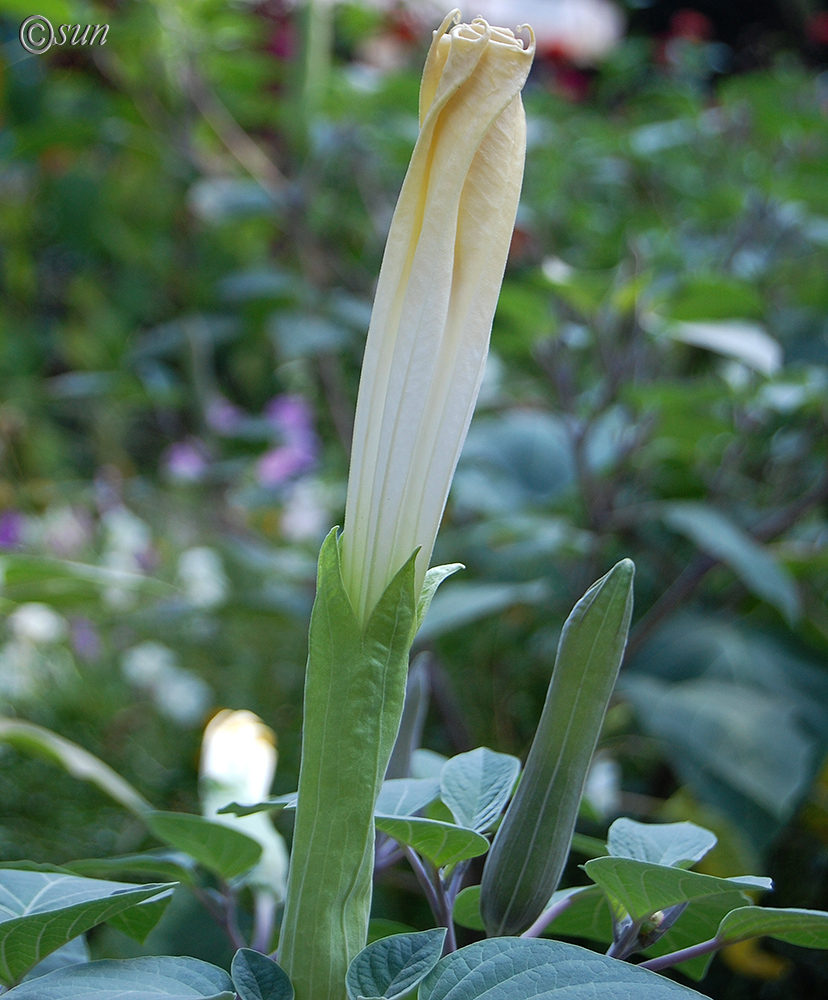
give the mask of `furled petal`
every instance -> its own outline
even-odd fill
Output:
[[[451,26],[458,13],[454,11],[436,33],[424,70],[420,99],[421,129],[390,229],[367,340],[355,422],[343,542],[343,580],[358,616],[365,620],[394,574],[418,546],[417,583],[422,583],[482,378],[490,332],[518,204],[525,152],[525,122],[520,94],[533,57],[534,39],[527,49],[509,30],[490,26],[482,20]]]

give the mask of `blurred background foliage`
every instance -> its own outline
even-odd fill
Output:
[[[447,755],[481,744],[524,755],[536,724],[563,619],[586,586],[624,555],[637,562],[636,613],[626,666],[592,774],[583,830],[599,835],[616,815],[701,822],[721,836],[709,870],[726,876],[762,868],[776,879],[776,903],[828,909],[828,76],[828,11],[814,0],[741,4],[520,0],[470,6],[537,28],[540,50],[525,96],[530,131],[526,181],[481,396],[434,558],[468,566],[438,594],[417,644],[429,653],[432,698],[424,744]],[[93,4],[46,0],[37,10],[55,23],[110,24],[105,46],[59,46],[30,57],[17,39],[28,5],[2,0],[0,139],[0,602],[0,711],[48,726],[107,760],[159,807],[196,810],[198,747],[203,724],[218,707],[253,708],[279,733],[278,792],[296,787],[306,633],[319,541],[340,521],[361,352],[385,235],[415,135],[418,80],[429,32],[444,12],[430,3],[292,4],[275,0],[122,0]],[[45,762],[0,749],[0,858],[51,861],[129,851],[147,843],[144,832],[100,795]],[[734,949],[701,986],[714,997],[814,996],[828,981],[826,962],[776,944],[774,954]],[[389,917],[407,920],[404,882],[379,898]]]

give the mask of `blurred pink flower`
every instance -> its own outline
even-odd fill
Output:
[[[173,479],[179,482],[198,482],[203,478],[209,464],[209,457],[205,446],[198,438],[190,437],[169,446],[164,453],[162,461],[166,473]]]
[[[207,406],[205,417],[207,423],[210,428],[220,434],[231,434],[237,429],[244,419],[244,412],[224,396],[215,396]]]
[[[264,454],[257,464],[257,476],[261,484],[272,487],[279,486],[309,470],[315,463],[319,448],[317,436],[313,427],[313,414],[310,406],[305,398],[297,394],[285,394],[276,397],[266,406],[265,416],[282,438],[282,443]]]
[[[21,542],[24,523],[24,518],[17,510],[11,509],[7,509],[0,512],[0,548],[7,549],[16,548]]]

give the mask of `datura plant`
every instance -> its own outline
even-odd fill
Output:
[[[54,866],[23,864],[0,868],[0,983],[11,1000],[200,998],[210,1000],[458,1000],[591,999],[662,1000],[701,995],[657,973],[672,966],[699,980],[717,949],[763,935],[819,949],[828,947],[828,912],[760,907],[755,898],[772,887],[766,879],[745,875],[718,877],[692,869],[716,843],[713,834],[691,823],[646,824],[622,818],[611,824],[606,843],[575,834],[584,787],[623,655],[632,611],[633,565],[623,559],[587,590],[563,626],[545,706],[524,768],[516,757],[482,748],[444,760],[417,751],[425,693],[419,669],[407,670],[411,645],[437,586],[460,566],[429,567],[433,545],[478,392],[519,196],[526,145],[521,93],[533,56],[533,32],[460,23],[454,11],[436,31],[421,81],[419,134],[388,237],[363,361],[343,533],[333,528],[322,546],[310,629],[298,793],[267,799],[276,761],[273,735],[252,712],[220,712],[205,732],[201,771],[202,816],[157,811],[106,764],[54,733],[17,719],[0,719],[0,741],[49,756],[76,777],[93,782],[138,819],[164,848],[133,855]],[[91,961],[84,932],[105,921],[143,942],[182,883],[214,914],[237,949],[229,971],[193,958],[160,956]],[[397,862],[411,867],[433,912],[435,927],[368,939],[373,877]],[[296,811],[286,885],[284,845],[266,813]],[[571,850],[585,857],[583,884],[562,889],[561,878]],[[457,949],[456,925],[478,933],[476,942]],[[485,856],[481,884],[473,884],[470,861]],[[564,942],[567,937],[592,940],[594,949]]]

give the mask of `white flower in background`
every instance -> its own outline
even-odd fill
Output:
[[[244,880],[255,889],[277,899],[284,898],[288,864],[288,856],[284,840],[271,823],[266,813],[256,813],[241,818],[228,814],[219,815],[218,810],[234,801],[250,806],[268,798],[278,761],[274,733],[253,712],[222,710],[207,725],[203,737],[200,767],[200,791],[203,815],[243,832],[262,845],[262,855],[256,867]]]
[[[420,93],[420,132],[392,221],[378,283],[364,357],[355,421],[342,548],[343,581],[358,617],[365,621],[391,579],[418,546],[415,587],[421,586],[482,379],[492,323],[515,220],[525,157],[525,121],[520,93],[532,62],[534,43],[527,48],[510,30],[491,26],[479,18],[470,24],[455,24],[457,11],[445,18],[428,53]]]
[[[532,24],[537,40],[538,52],[562,56],[577,66],[593,66],[604,60],[623,38],[626,23],[624,15],[618,5],[610,0],[476,0],[461,4],[465,13],[473,11],[499,23],[513,23],[517,21],[527,21]]]
[[[58,642],[67,635],[67,624],[64,618],[48,605],[37,602],[32,602],[21,605],[8,616],[8,626],[13,636],[19,640],[25,640],[37,644],[46,644]]]
[[[290,542],[310,542],[321,543],[330,525],[330,511],[325,489],[321,483],[310,476],[295,483],[285,502],[280,521],[280,525],[283,536]]]
[[[589,770],[583,796],[601,818],[607,818],[611,816],[617,816],[621,810],[621,781],[622,773],[620,764],[613,758],[600,753],[595,755]]]
[[[50,508],[30,526],[29,534],[38,535],[38,542],[62,558],[72,558],[78,556],[91,539],[92,532],[90,515],[86,512],[66,506]]]
[[[137,687],[150,690],[165,676],[177,668],[177,658],[173,650],[156,641],[146,641],[126,651],[121,658],[121,670],[126,680]]]
[[[220,556],[214,549],[207,547],[195,547],[182,553],[178,561],[178,577],[184,589],[187,601],[192,605],[199,608],[208,609],[216,607],[226,600],[228,592],[228,581]]]
[[[201,721],[209,708],[212,700],[212,693],[208,684],[197,675],[179,666],[175,652],[162,644],[154,641],[146,641],[126,651],[121,658],[121,671],[127,681],[150,695],[160,713],[182,726],[193,726]]]
[[[121,580],[113,580],[103,591],[104,600],[112,607],[120,609],[128,608],[134,601],[134,586],[128,576],[144,573],[144,561],[152,549],[152,534],[148,525],[125,507],[121,506],[110,509],[103,514],[102,519],[105,535],[105,549],[102,560],[104,567],[124,576]]]

